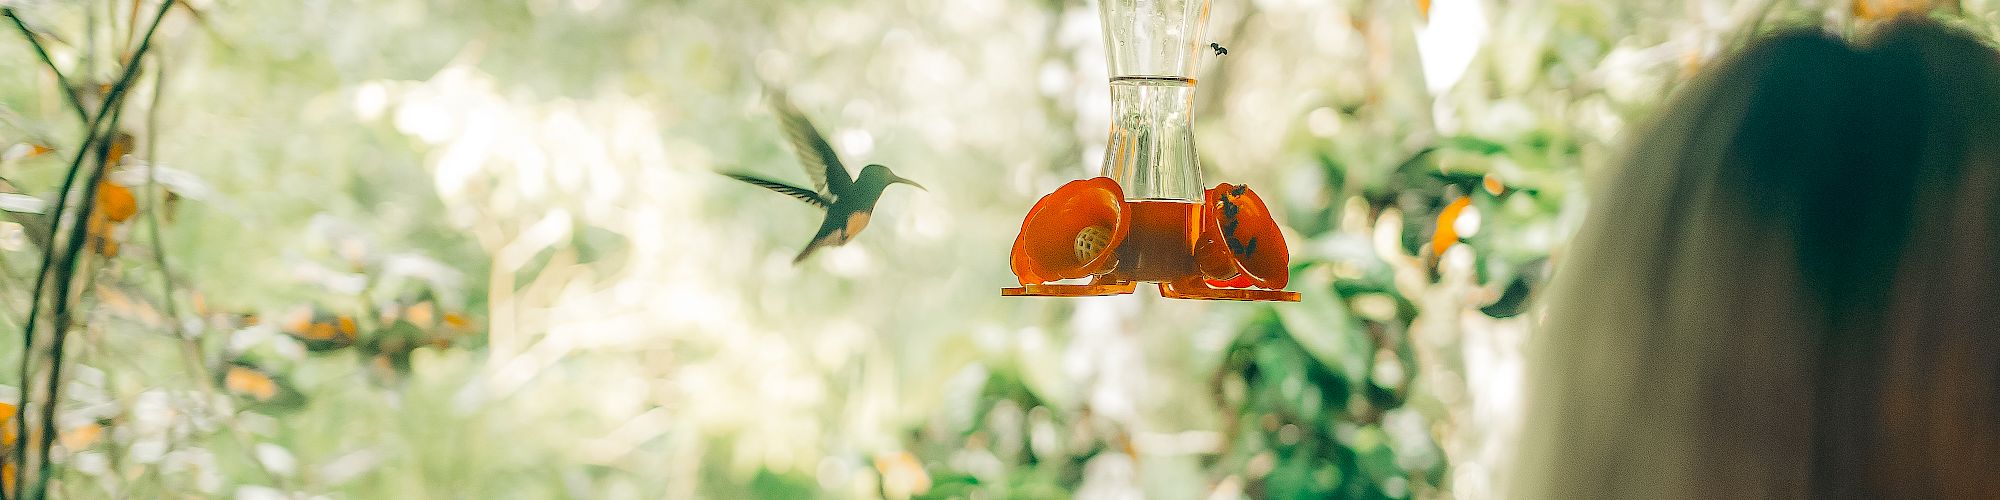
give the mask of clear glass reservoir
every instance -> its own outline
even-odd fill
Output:
[[[1202,200],[1203,189],[1191,125],[1196,68],[1207,48],[1204,37],[1209,8],[1208,0],[1100,0],[1111,79],[1112,121],[1102,174],[1119,182],[1128,201],[1173,201],[1196,203]]]

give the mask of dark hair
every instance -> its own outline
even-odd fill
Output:
[[[1529,406],[1514,490],[1518,498],[1956,498],[2000,495],[2000,55],[1967,33],[1927,21],[1903,18],[1881,26],[1872,39],[1854,46],[1816,31],[1796,30],[1765,37],[1711,68],[1669,102],[1651,127],[1640,132],[1597,196],[1551,290],[1547,328],[1533,340]]]

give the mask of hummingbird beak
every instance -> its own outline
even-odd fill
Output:
[[[890,182],[893,184],[898,183],[910,185],[924,191],[928,192],[928,189],[917,183],[908,179],[899,177],[893,177]]]

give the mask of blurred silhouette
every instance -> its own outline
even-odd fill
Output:
[[[2000,118],[2000,56],[1970,34],[1914,18],[1891,21],[1855,45],[1806,29],[1767,36],[1713,67],[1667,104],[1652,127],[1642,130],[1601,191],[1552,287],[1546,331],[1535,340],[1523,452],[1513,486],[1515,498],[1990,498],[2000,494],[2000,321]]]
[[[824,137],[783,93],[774,93],[772,97],[783,126],[801,163],[816,189],[808,189],[745,174],[724,173],[729,177],[790,196],[825,210],[826,216],[816,234],[794,260],[795,264],[802,262],[820,248],[845,244],[866,227],[876,203],[889,184],[901,183],[924,189],[920,184],[897,176],[886,166],[872,164],[865,166],[857,178],[850,179],[846,169]]]

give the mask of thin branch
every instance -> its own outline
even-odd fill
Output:
[[[64,363],[64,350],[68,331],[73,321],[70,299],[79,292],[75,286],[78,266],[82,263],[81,250],[90,239],[89,228],[96,195],[104,173],[116,159],[109,158],[114,140],[98,141],[96,156],[98,167],[90,170],[90,180],[84,188],[82,203],[76,208],[78,215],[71,227],[72,232],[66,241],[68,245],[55,275],[60,282],[53,299],[49,360],[50,367],[46,387],[46,400],[42,407],[41,425],[42,429],[37,450],[38,477],[33,496],[24,495],[20,498],[45,499],[47,484],[52,474],[50,459],[52,444],[58,430],[55,420]],[[122,113],[122,99],[106,100],[107,107],[111,112],[106,131],[115,130]]]
[[[202,380],[206,380],[206,372],[199,346],[187,332],[179,317],[174,291],[174,278],[170,270],[161,229],[161,213],[164,209],[158,193],[157,170],[159,166],[157,159],[158,118],[166,79],[166,64],[158,62],[163,56],[155,54],[155,80],[151,105],[148,109],[146,150],[147,170],[145,189],[150,240],[153,246],[153,257],[161,275],[161,281],[163,306],[172,331],[183,345],[184,354],[189,358],[191,372]]]
[[[209,40],[228,52],[234,52],[236,48],[216,31],[202,12],[190,4],[186,3],[177,4],[197,26],[210,36]]]
[[[139,20],[141,0],[132,0],[130,9],[128,10],[127,27],[121,48],[121,52],[130,50],[136,31],[137,24]]]
[[[70,84],[32,30],[17,15],[13,7],[0,7],[0,14],[11,20],[41,60],[55,76],[58,84],[80,121],[89,122],[88,112],[76,91]]]
[[[29,430],[26,415],[31,389],[35,331],[56,253],[54,246],[55,238],[60,232],[69,195],[73,190],[76,177],[97,138],[98,125],[111,106],[107,105],[99,113],[96,119],[88,120],[86,124],[86,134],[71,162],[52,211],[47,240],[50,244],[43,249],[43,256],[32,292],[30,307],[25,321],[22,325],[22,338],[23,346],[20,370],[21,389],[15,406],[20,412],[15,419],[21,439],[13,449],[11,462],[17,464],[17,474],[25,471]],[[20,498],[26,491],[25,481],[16,481],[18,490],[8,498]],[[107,99],[107,104],[114,102]]]
[[[99,48],[97,32],[98,28],[98,14],[92,3],[80,1],[84,15],[83,29],[79,60],[75,67],[86,75],[95,75],[95,70],[98,66]],[[99,105],[110,102],[107,100],[99,101]],[[110,58],[115,62],[117,58],[114,56]],[[89,80],[95,81],[95,77]]]
[[[155,80],[152,103],[148,110],[146,147],[147,173],[146,185],[148,224],[155,262],[161,275],[162,300],[169,327],[181,346],[182,354],[196,385],[212,402],[215,391],[210,382],[214,378],[209,370],[198,339],[189,334],[179,316],[174,290],[175,279],[169,268],[164,241],[161,231],[161,214],[164,208],[159,199],[157,177],[158,166],[156,152],[159,110],[164,92],[167,65],[159,61],[164,57],[155,53]],[[249,436],[241,426],[235,424],[235,415],[232,411],[223,417],[239,442],[243,443],[249,461],[277,485],[283,485],[285,480],[257,457]]]
[[[16,498],[37,499],[44,498],[50,474],[49,454],[54,435],[55,408],[58,402],[62,363],[62,350],[69,319],[68,310],[74,273],[85,241],[97,191],[94,187],[102,181],[105,169],[100,167],[91,170],[76,216],[71,221],[71,234],[58,269],[53,250],[46,252],[41,272],[37,279],[36,293],[24,334],[22,403],[27,397],[35,317],[41,308],[39,303],[48,295],[42,294],[52,276],[60,276],[63,281],[53,300],[52,315],[54,319],[50,352],[50,372],[47,387],[47,399],[42,409],[42,433],[38,438],[37,479],[33,490],[25,490]],[[149,51],[154,34],[176,0],[164,0],[137,48],[126,62],[123,74],[107,95],[95,118],[89,123],[84,142],[71,164],[55,214],[59,216],[93,143],[97,142],[106,123],[115,123],[124,97],[138,73],[140,60]],[[108,142],[98,145],[98,158],[103,160],[109,149]],[[23,417],[20,432],[24,446],[29,435]],[[17,455],[25,459],[25,446],[17,448]],[[25,488],[26,480],[16,482]]]

